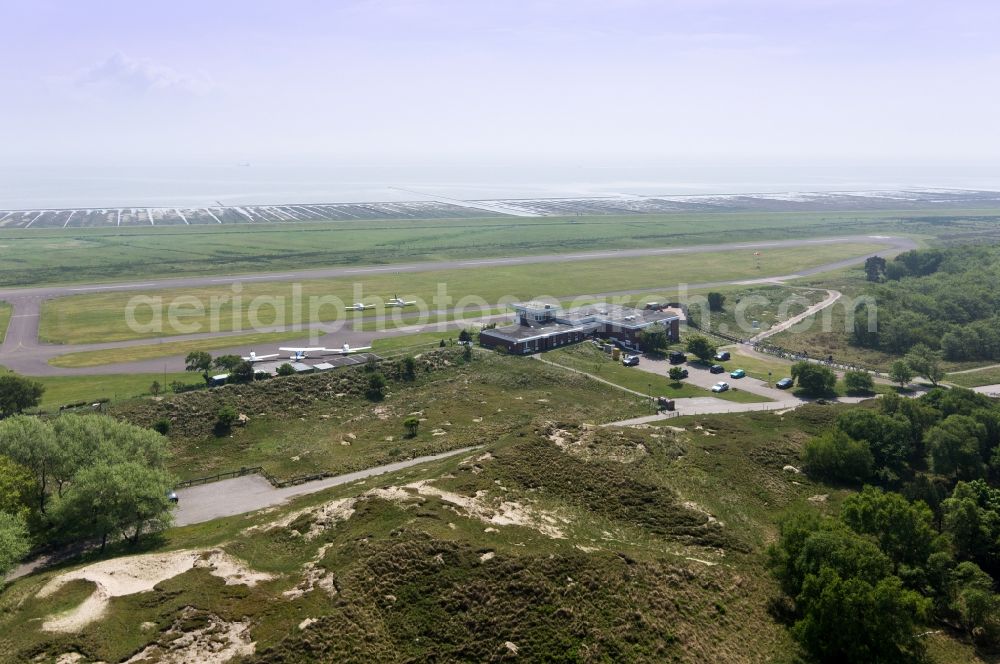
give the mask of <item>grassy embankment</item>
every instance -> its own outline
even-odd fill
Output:
[[[800,269],[870,252],[878,247],[864,244],[821,245],[806,252],[796,249],[778,249],[771,251],[759,270],[751,251],[712,252],[700,254],[570,262],[556,266],[546,264],[421,272],[405,275],[373,275],[363,279],[364,296],[384,299],[396,293],[408,298],[419,298],[439,308],[450,303],[433,302],[440,283],[446,284],[453,303],[470,294],[495,304],[505,297],[515,300],[547,295],[555,297],[662,287],[665,278],[674,284],[745,278],[780,267],[781,271]],[[257,282],[244,286],[241,311],[233,315],[232,289],[228,286],[153,291],[142,294],[162,297],[166,306],[176,297],[198,298],[206,308],[186,315],[179,310],[177,318],[188,333],[209,331],[209,304],[218,297],[218,331],[232,331],[235,322],[244,329],[254,329],[248,316],[254,296],[266,297],[282,303],[285,313],[283,324],[292,325],[309,316],[308,300],[312,296],[335,296],[348,303],[358,300],[354,279],[301,281],[303,306],[296,319],[292,304],[292,283],[283,282]],[[132,291],[113,293],[92,293],[49,300],[43,305],[39,336],[48,342],[65,344],[138,339],[169,335],[173,330],[155,328],[137,333],[127,325],[125,313],[129,300],[141,293]],[[275,307],[262,305],[257,313],[256,326],[274,325]],[[330,306],[322,307],[315,320],[345,320],[344,312]],[[138,322],[147,323],[148,308],[137,309]],[[165,315],[162,328],[167,328]]]
[[[608,388],[581,376],[526,358],[502,357],[486,351],[474,351],[472,362],[466,363],[457,347],[423,355],[414,379],[401,378],[396,362],[383,363],[391,382],[386,398],[374,405],[365,395],[366,369],[357,368],[299,377],[279,378],[248,386],[234,386],[169,396],[162,401],[140,400],[123,403],[113,409],[113,414],[148,426],[162,418],[171,420],[172,469],[184,478],[205,476],[239,467],[261,465],[274,476],[283,477],[324,471],[338,473],[493,440],[536,419],[570,419],[599,423],[632,417],[648,412],[647,400]],[[213,431],[215,412],[228,403],[249,416],[249,424],[220,437]],[[412,415],[420,421],[415,437],[407,437],[403,421]]]

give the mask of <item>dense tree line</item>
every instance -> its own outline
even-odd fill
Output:
[[[865,486],[862,492],[846,499],[837,519],[807,513],[795,514],[782,524],[780,540],[771,550],[771,563],[785,593],[793,600],[794,634],[806,649],[822,661],[908,661],[919,655],[918,627],[934,620],[964,631],[981,647],[1000,646],[1000,600],[994,579],[1000,578],[1000,429],[1000,408],[987,398],[968,390],[934,390],[915,400],[889,395],[868,407],[853,408],[840,414],[833,429],[805,443],[803,465],[809,474],[831,481]]]
[[[877,314],[863,304],[856,313],[853,343],[895,354],[904,354],[921,344],[940,353],[948,360],[1000,359],[1000,291],[994,287],[1000,277],[1000,247],[961,247],[950,249],[915,250],[901,254],[890,261],[869,261],[865,267],[867,278],[874,283],[868,291],[877,305]],[[869,313],[877,316],[877,330],[869,329]]]
[[[174,480],[164,467],[168,454],[165,438],[158,433],[97,414],[83,415],[65,414],[53,419],[19,415],[0,421],[0,575],[24,556],[32,544],[95,538],[104,546],[111,538],[120,538],[133,543],[146,533],[162,528],[169,520],[169,493]]]

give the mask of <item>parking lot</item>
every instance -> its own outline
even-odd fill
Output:
[[[730,384],[731,389],[741,390],[794,406],[806,401],[796,396],[787,390],[780,390],[770,386],[766,382],[748,376],[740,379],[734,379],[729,376],[729,372],[738,368],[738,362],[731,361],[722,363],[726,368],[726,373],[714,374],[709,371],[708,365],[690,361],[681,365],[689,370],[689,376],[684,381],[709,390],[717,382],[724,381]],[[666,378],[672,365],[665,359],[654,359],[647,357],[643,357],[637,368]]]

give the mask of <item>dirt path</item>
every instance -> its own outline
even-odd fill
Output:
[[[750,339],[750,343],[755,343],[786,330],[805,319],[834,304],[842,295],[840,291],[826,289],[827,296],[823,301],[811,306],[803,312],[773,326],[769,329],[758,334]]]

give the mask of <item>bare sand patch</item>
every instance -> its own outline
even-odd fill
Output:
[[[558,527],[545,522],[555,520],[551,515],[534,510],[514,501],[501,501],[497,503],[488,500],[486,491],[479,491],[473,496],[467,496],[435,487],[424,480],[404,486],[404,488],[414,490],[420,495],[433,496],[460,509],[467,516],[493,525],[506,526],[512,525],[532,528],[551,538],[565,538],[565,533]]]
[[[50,580],[36,595],[41,598],[49,597],[71,580],[86,580],[95,584],[95,591],[78,606],[64,613],[49,617],[42,625],[43,630],[57,632],[75,632],[103,616],[111,598],[150,591],[159,583],[177,576],[195,568],[206,568],[215,576],[222,578],[228,586],[238,584],[253,586],[260,581],[271,579],[271,575],[250,569],[240,561],[220,550],[188,550],[114,558],[62,574]]]

